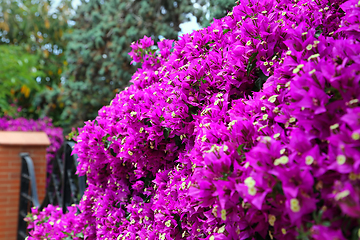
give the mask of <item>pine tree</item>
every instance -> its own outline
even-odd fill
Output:
[[[229,12],[231,11],[236,4],[236,0],[200,0],[198,1],[197,1],[199,5],[208,7],[207,8],[208,15],[209,16],[205,15],[201,18],[201,25],[205,27],[210,25],[214,18],[219,19],[223,17]]]
[[[67,132],[71,127],[82,126],[84,121],[95,118],[99,109],[103,106],[108,104],[117,92],[127,86],[132,74],[139,65],[130,65],[130,44],[146,35],[157,41],[162,37],[170,39],[177,39],[181,23],[187,21],[188,12],[199,18],[202,14],[201,10],[194,8],[193,3],[189,0],[92,0],[86,2],[82,0],[82,4],[78,8],[73,20],[75,24],[73,33],[69,36],[69,43],[66,54],[69,66],[63,95],[65,99],[65,108],[62,117]]]

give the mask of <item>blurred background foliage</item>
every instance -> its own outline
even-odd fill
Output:
[[[21,116],[28,118],[38,118],[43,115],[47,115],[57,121],[63,109],[63,105],[59,104],[61,99],[51,99],[54,101],[49,102],[49,93],[53,88],[61,85],[61,76],[67,64],[64,52],[68,41],[64,38],[64,34],[70,30],[68,22],[71,15],[71,0],[61,0],[56,9],[51,8],[51,1],[47,0],[0,0],[0,53],[3,60],[0,63],[0,67],[1,71],[0,76],[1,85],[0,92],[0,115]],[[17,75],[15,71],[11,71],[12,68],[20,70]]]
[[[67,129],[71,127],[82,125],[84,121],[95,118],[99,109],[103,106],[108,104],[115,94],[126,86],[132,75],[139,65],[129,65],[131,60],[128,54],[130,50],[130,44],[145,36],[151,36],[153,40],[158,41],[160,36],[169,39],[177,39],[180,28],[180,24],[189,20],[187,16],[189,12],[199,19],[203,14],[202,10],[194,7],[191,0],[176,1],[172,0],[143,0],[139,1],[125,0],[93,0],[88,2],[82,1],[73,19],[75,23],[73,32],[70,36],[66,54],[69,64],[66,74],[67,81],[64,86],[65,108],[61,117]]]
[[[210,23],[215,19],[213,18],[218,19],[222,18],[227,15],[228,12],[231,11],[236,4],[235,0],[199,0],[201,1],[196,1],[202,6],[206,6],[207,12],[200,20],[201,25],[204,27],[210,26]]]
[[[31,112],[35,112],[34,106],[33,106],[26,100],[33,98],[33,93],[42,91],[43,87],[33,80],[37,77],[41,77],[46,75],[42,71],[37,69],[38,61],[39,60],[38,56],[27,53],[21,47],[12,45],[10,46],[0,45],[0,64],[1,68],[0,73],[1,88],[0,95],[0,101],[1,115],[7,114],[14,116],[23,110],[28,112],[31,117]]]
[[[199,25],[208,26],[213,18],[222,18],[235,4],[234,0],[127,0],[80,0],[80,4],[75,11],[70,0],[0,0],[0,83],[0,115],[21,116],[34,119],[45,116],[51,117],[55,125],[63,127],[66,135],[72,128],[82,126],[84,121],[95,118],[99,109],[103,106],[108,104],[115,94],[128,85],[131,76],[140,65],[130,65],[130,44],[146,35],[151,37],[156,42],[162,38],[177,39],[180,31],[180,24],[189,21],[190,16],[194,16]]]

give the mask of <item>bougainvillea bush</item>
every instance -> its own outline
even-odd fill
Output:
[[[30,219],[31,239],[59,239],[65,237],[72,239],[199,239],[358,239],[360,223],[360,84],[360,3],[356,1],[292,0],[275,1],[241,0],[227,17],[216,21],[209,27],[184,36],[177,42],[165,40],[160,42],[155,52],[151,38],[145,37],[131,46],[133,50],[130,54],[135,62],[142,62],[142,67],[133,76],[131,86],[117,95],[108,106],[103,107],[94,121],[90,121],[80,130],[74,151],[79,157],[78,173],[88,177],[88,188],[79,205],[79,214],[73,209],[66,215],[45,209],[45,214],[36,210]]]
[[[0,120],[0,131],[42,131],[46,133],[50,141],[50,145],[47,149],[46,157],[47,163],[47,171],[50,172],[52,168],[51,163],[52,159],[55,157],[56,153],[61,146],[63,142],[63,133],[61,128],[54,127],[50,118],[46,118],[35,120],[32,119],[18,118],[15,119],[6,117],[2,117]]]

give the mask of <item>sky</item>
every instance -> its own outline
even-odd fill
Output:
[[[199,24],[196,21],[196,17],[194,17],[191,13],[190,15],[190,20],[191,21],[180,24],[181,32],[179,32],[179,36],[181,36],[183,34],[190,33],[201,28]],[[73,7],[75,8],[80,4],[80,0],[73,0],[72,3]],[[54,2],[52,6],[53,10],[58,5],[61,0],[54,0]]]

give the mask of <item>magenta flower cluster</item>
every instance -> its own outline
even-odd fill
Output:
[[[132,45],[131,55],[135,62],[142,62],[142,67],[133,76],[131,86],[117,95],[108,106],[103,107],[94,121],[89,121],[80,131],[74,151],[79,157],[78,173],[88,177],[88,187],[79,205],[80,214],[69,212],[58,219],[76,219],[75,227],[68,230],[73,239],[149,239],[206,239],[210,240],[231,239],[358,239],[360,232],[360,98],[360,2],[356,0],[290,0],[240,0],[235,8],[224,18],[216,21],[209,27],[184,36],[178,41],[162,40],[155,51],[151,38],[145,37]],[[31,239],[59,239],[53,230],[62,228],[55,222],[44,221],[49,215],[41,213],[32,226]]]
[[[77,210],[76,206],[68,207],[68,212],[64,216],[62,208],[49,205],[42,211],[37,210],[39,209],[33,208],[31,209],[31,213],[24,219],[29,222],[28,228],[36,228],[36,231],[33,231],[28,239],[49,239],[53,240],[72,239],[74,237],[78,239],[83,239],[82,229],[78,226],[83,227],[83,224],[77,224],[80,222],[76,215],[77,215]]]
[[[0,131],[22,131],[26,132],[31,131],[42,131],[46,133],[50,141],[50,145],[47,149],[46,160],[47,158],[47,164],[48,168],[47,170],[49,173],[52,169],[51,162],[56,155],[56,153],[60,148],[63,142],[63,133],[61,128],[53,126],[51,119],[45,118],[37,120],[21,118],[11,119],[13,118],[2,117],[4,118],[0,118]]]

